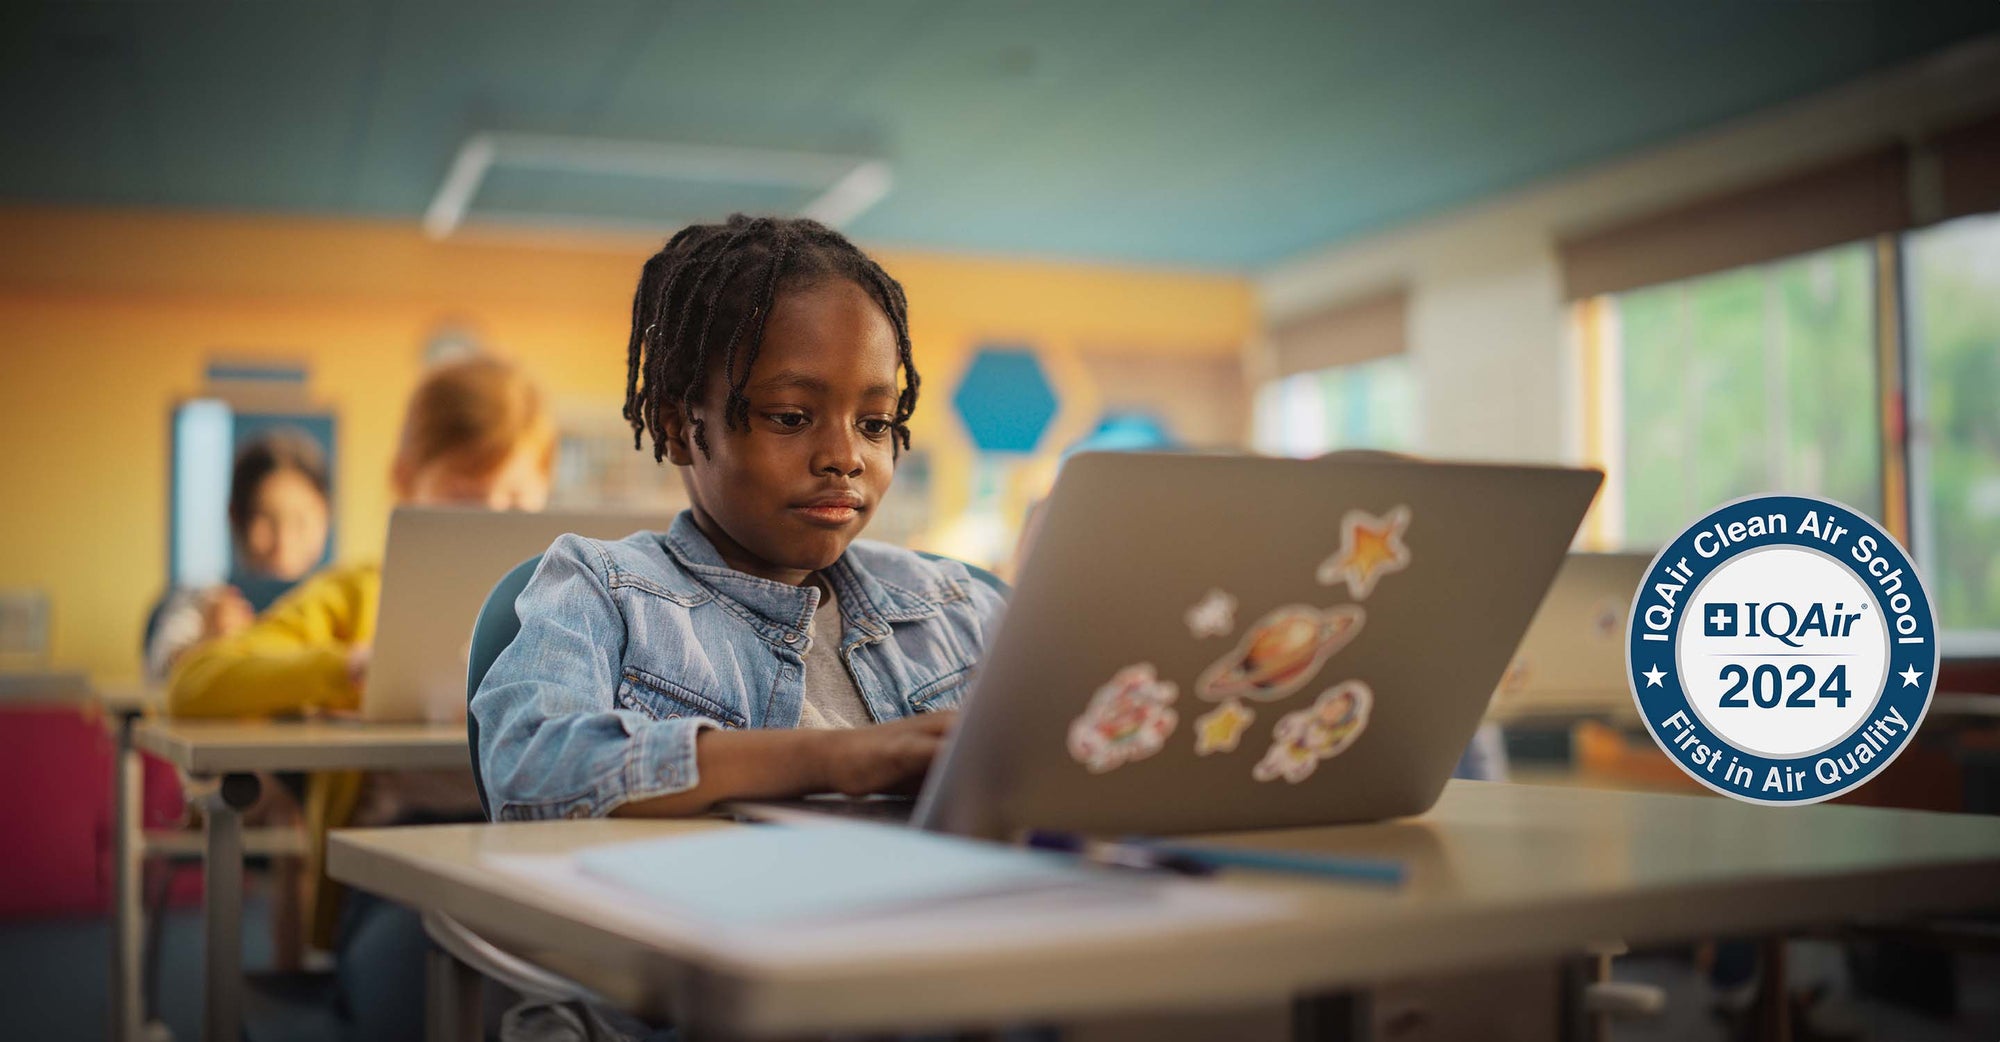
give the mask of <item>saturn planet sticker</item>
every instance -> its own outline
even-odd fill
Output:
[[[1197,680],[1197,695],[1212,702],[1237,698],[1269,702],[1287,696],[1311,680],[1327,659],[1354,639],[1365,621],[1365,610],[1355,605],[1341,605],[1326,610],[1299,603],[1278,608],[1265,615],[1247,630],[1237,647],[1207,668]]]

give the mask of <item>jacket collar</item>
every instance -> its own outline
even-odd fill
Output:
[[[775,642],[804,637],[821,595],[816,586],[793,586],[746,574],[729,567],[695,523],[690,511],[676,515],[661,542],[689,579]],[[934,617],[941,612],[937,600],[887,581],[858,566],[851,550],[822,572],[834,588],[844,620],[873,638],[887,637],[890,624]]]

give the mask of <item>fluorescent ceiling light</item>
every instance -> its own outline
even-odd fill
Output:
[[[481,132],[471,135],[462,145],[423,216],[423,228],[434,240],[448,237],[465,224],[469,209],[489,171],[497,166],[571,173],[588,173],[821,190],[798,213],[838,229],[854,219],[885,197],[893,182],[890,165],[884,160],[828,154],[540,134]],[[562,215],[547,214],[542,221],[560,221]],[[576,224],[600,223],[577,217]]]

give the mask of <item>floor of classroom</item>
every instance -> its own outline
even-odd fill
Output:
[[[93,918],[0,923],[0,1010],[6,1010],[5,1037],[60,1042],[104,1039],[108,1025],[109,920]],[[2000,952],[1961,952],[1942,961],[1956,980],[1958,1009],[1949,1021],[1857,992],[1851,961],[1832,942],[1805,940],[1788,945],[1788,975],[1795,989],[1821,986],[1827,995],[1810,1012],[1808,1030],[1794,1035],[1801,1042],[1819,1039],[1891,1040],[1898,1042],[1987,1042],[2000,1037]],[[1736,1042],[1726,1022],[1714,1012],[1720,996],[1682,954],[1639,953],[1618,960],[1616,978],[1663,987],[1668,1003],[1662,1016],[1616,1023],[1612,1035],[1617,1042]],[[176,1040],[198,1040],[202,989],[202,922],[199,908],[170,909],[164,922],[154,1014]],[[246,1033],[251,1040],[336,1041],[335,1027],[322,1008],[253,998],[246,1009]],[[269,906],[254,875],[245,902],[244,965],[253,973],[270,962]]]
[[[0,922],[0,1006],[7,1020],[0,1036],[54,1042],[101,1042],[109,1031],[109,981],[112,928],[110,918],[67,918],[46,920]],[[178,1041],[199,1040],[203,989],[202,912],[198,907],[168,909],[162,925],[153,1015]],[[333,1022],[322,1008],[255,1000],[246,1012],[251,1042],[282,1039],[303,1042],[337,1042]],[[270,964],[270,905],[254,875],[245,899],[243,964],[252,972]]]
[[[1795,1041],[1845,1039],[1893,1042],[1987,1042],[2000,1036],[2000,952],[1963,952],[1940,957],[1944,970],[1956,980],[1957,1010],[1948,1019],[1919,1012],[1908,1005],[1858,993],[1850,961],[1839,945],[1827,941],[1803,940],[1787,944],[1788,980],[1795,993],[1818,988],[1824,996],[1794,1021]],[[1617,980],[1657,985],[1666,991],[1667,1007],[1660,1016],[1617,1023],[1612,1034],[1616,1042],[1732,1042],[1755,1034],[1736,1034],[1717,1009],[1723,997],[1681,954],[1640,953],[1617,960],[1615,974]]]

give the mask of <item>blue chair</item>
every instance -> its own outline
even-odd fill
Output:
[[[424,931],[443,953],[487,979],[494,980],[531,1000],[553,1003],[576,1002],[604,1005],[604,999],[581,985],[501,949],[445,913],[433,910],[423,913]],[[487,595],[476,618],[468,658],[467,694],[468,710],[466,720],[472,773],[483,810],[490,821],[491,813],[479,761],[480,744],[477,720],[470,711],[470,702],[496,658],[517,637],[521,624],[514,603],[542,561],[539,553],[511,569]]]
[[[512,568],[496,585],[483,602],[476,618],[469,651],[466,694],[468,705],[466,720],[473,778],[484,811],[490,821],[491,813],[479,761],[480,740],[476,717],[470,711],[470,703],[497,657],[518,635],[521,624],[515,609],[515,603],[541,562],[542,555],[537,554]]]

